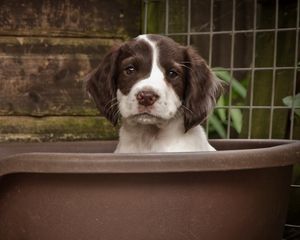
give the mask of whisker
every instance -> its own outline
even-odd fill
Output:
[[[195,113],[183,104],[182,103],[181,107],[188,111],[193,115],[195,115]]]
[[[178,64],[181,66],[185,68],[191,70],[189,71],[193,71],[193,69],[183,64]]]
[[[113,109],[113,107],[117,106],[119,104],[118,100],[117,102],[111,104],[111,105],[107,110],[108,112]]]
[[[115,98],[114,98],[107,102],[105,106],[104,107],[105,110],[113,101],[118,101],[116,96]]]
[[[118,108],[113,114],[112,120],[114,121],[112,122],[116,122],[116,120],[119,120],[120,115],[120,111]]]
[[[174,117],[175,120],[177,120],[183,116],[183,112],[182,108],[179,108]]]

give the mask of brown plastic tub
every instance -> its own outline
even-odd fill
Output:
[[[61,240],[92,240],[96,239],[111,240],[181,240],[185,239],[208,240],[272,240],[281,239],[286,214],[291,176],[292,165],[300,160],[300,143],[281,141],[220,140],[210,142],[220,151],[214,152],[160,154],[111,154],[116,142],[43,143],[33,144],[12,143],[0,145],[0,239],[11,240]]]

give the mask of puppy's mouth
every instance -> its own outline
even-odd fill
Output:
[[[165,121],[166,120],[158,116],[149,113],[143,112],[145,113],[139,113],[134,115],[130,117],[132,121],[133,121],[140,124],[159,124]]]

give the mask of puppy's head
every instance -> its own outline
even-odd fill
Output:
[[[220,93],[221,87],[220,81],[214,76],[204,60],[199,56],[193,48],[181,46],[169,38],[157,35],[142,35],[110,51],[104,58],[99,66],[87,76],[87,90],[93,98],[100,112],[116,125],[120,116],[135,123],[156,125],[169,120],[183,113],[185,129],[186,131],[204,121],[208,114],[213,108]]]

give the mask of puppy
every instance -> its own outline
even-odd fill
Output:
[[[204,130],[199,124],[203,122],[213,108],[221,92],[222,87],[221,81],[216,78],[206,63],[193,48],[182,46],[167,37],[158,35],[141,35],[110,51],[103,59],[100,65],[86,77],[87,90],[94,100],[97,107],[103,115],[115,125],[120,121],[119,142],[115,152],[120,153],[174,152],[205,151],[212,151],[216,150],[208,143]]]

